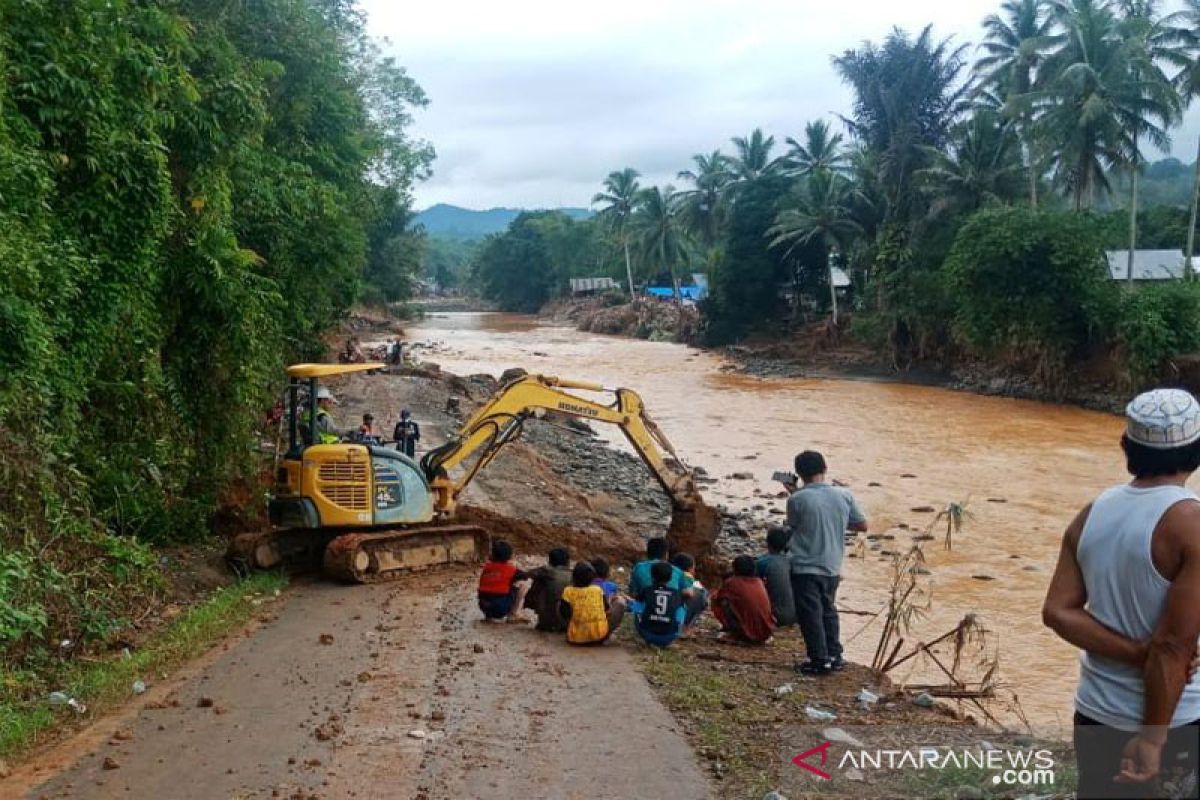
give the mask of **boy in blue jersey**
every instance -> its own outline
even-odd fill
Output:
[[[668,647],[681,634],[687,611],[682,592],[673,585],[674,576],[671,565],[664,561],[655,561],[650,566],[650,584],[644,587],[630,605],[630,610],[634,615],[635,629],[641,638],[649,644],[660,647]]]

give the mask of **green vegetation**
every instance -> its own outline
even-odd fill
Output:
[[[897,366],[920,360],[944,363],[979,356],[1020,371],[1047,387],[1063,387],[1066,364],[1097,356],[1109,359],[1131,384],[1154,381],[1173,357],[1194,348],[1189,331],[1200,330],[1191,288],[1117,287],[1104,270],[1103,249],[1175,249],[1193,253],[1200,170],[1171,159],[1147,166],[1147,147],[1165,147],[1188,105],[1200,96],[1200,0],[1187,0],[1181,12],[1165,15],[1156,2],[1008,0],[983,22],[984,40],[976,51],[936,38],[929,26],[914,36],[896,28],[881,42],[867,42],[832,58],[833,68],[854,94],[845,140],[823,120],[812,121],[782,149],[761,129],[731,140],[732,150],[693,155],[694,169],[678,173],[688,189],[641,186],[632,167],[611,172],[598,196],[611,262],[624,260],[629,279],[707,272],[711,291],[702,304],[704,340],[719,345],[761,330],[771,334],[812,321],[832,309],[831,266],[845,269],[853,283],[843,300],[855,314],[851,330],[885,350]],[[650,241],[636,233],[659,230]]]
[[[63,638],[87,653],[124,625],[158,586],[158,568],[149,544],[204,537],[228,489],[257,498],[256,422],[273,400],[284,360],[316,355],[320,337],[366,289],[383,299],[402,299],[418,261],[418,239],[408,227],[410,186],[429,171],[431,148],[407,137],[411,110],[426,103],[420,87],[364,35],[361,13],[347,0],[232,2],[225,0],[21,0],[0,5],[0,215],[0,561],[0,666],[48,663]]]
[[[75,717],[75,712],[66,705],[52,705],[46,700],[50,691],[59,691],[83,704],[92,718],[130,699],[134,681],[153,682],[188,660],[201,654],[220,638],[244,625],[264,601],[268,601],[287,585],[286,578],[276,573],[258,573],[241,582],[217,591],[202,603],[183,612],[126,657],[118,656],[91,662],[61,662],[53,671],[22,669],[7,672],[0,686],[0,759],[12,758],[38,743],[54,727]]]

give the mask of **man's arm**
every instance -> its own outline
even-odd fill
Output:
[[[1141,783],[1153,779],[1159,772],[1162,749],[1166,741],[1168,728],[1189,676],[1189,670],[1200,634],[1200,536],[1200,503],[1179,503],[1164,515],[1158,535],[1179,552],[1180,560],[1167,594],[1165,606],[1150,640],[1143,671],[1145,694],[1142,729],[1126,746],[1116,780],[1123,783]]]
[[[1089,653],[1141,667],[1145,659],[1146,645],[1117,633],[1101,623],[1086,610],[1087,594],[1076,553],[1079,538],[1091,508],[1090,504],[1078,513],[1065,531],[1056,569],[1048,590],[1042,611],[1044,624],[1066,641]]]
[[[859,506],[855,497],[848,490],[844,490],[850,502],[850,511],[847,529],[853,531],[863,533],[868,532],[868,524],[867,519]]]

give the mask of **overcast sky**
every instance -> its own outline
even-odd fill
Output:
[[[419,209],[442,201],[472,208],[586,206],[609,171],[631,165],[642,173],[645,183],[680,183],[674,175],[690,166],[691,154],[729,148],[729,138],[761,127],[782,146],[786,136],[799,137],[806,120],[848,112],[850,97],[831,67],[830,57],[867,39],[879,41],[894,25],[915,32],[932,21],[936,34],[975,44],[980,38],[980,20],[999,6],[998,0],[849,0],[845,2],[684,0],[605,0],[599,3],[564,0],[514,0],[494,2],[363,0],[372,34],[388,39],[387,50],[398,57],[431,98],[430,107],[418,113],[415,134],[432,142],[438,153],[433,177],[415,190]],[[1174,132],[1174,155],[1191,162],[1200,130],[1200,108],[1193,108],[1184,127]]]

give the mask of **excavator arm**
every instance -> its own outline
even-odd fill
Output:
[[[691,472],[678,456],[666,437],[649,416],[638,393],[626,388],[611,389],[597,384],[537,375],[527,375],[506,385],[475,413],[447,443],[427,453],[422,460],[422,467],[433,491],[435,508],[442,513],[452,512],[460,495],[477,473],[491,462],[505,445],[517,439],[527,418],[542,418],[549,411],[587,420],[617,425],[670,498],[676,512],[689,512],[702,503],[695,486]],[[566,389],[612,394],[615,400],[607,406],[566,391]],[[452,479],[450,470],[462,468],[461,476]]]

